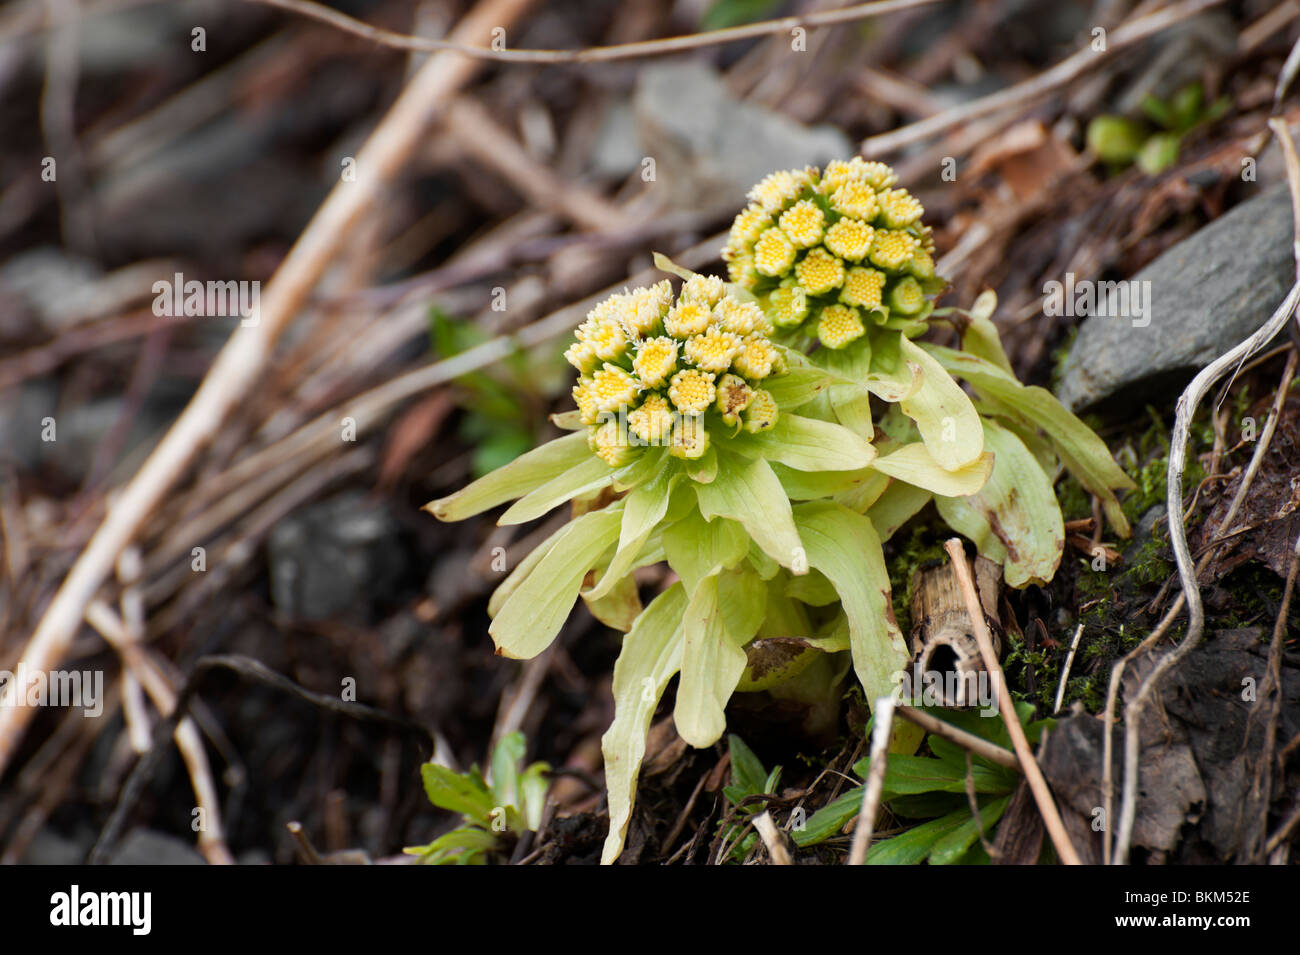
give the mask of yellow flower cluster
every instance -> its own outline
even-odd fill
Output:
[[[770,339],[774,326],[760,306],[729,295],[723,279],[696,275],[685,282],[675,300],[668,280],[610,297],[590,311],[564,356],[580,373],[572,393],[593,451],[613,468],[628,464],[642,446],[667,446],[673,455],[690,460],[702,456],[710,446],[709,422],[715,415],[728,434],[739,428],[755,433],[773,427],[777,416],[777,405],[758,383],[785,370],[783,357]]]
[[[832,162],[822,172],[814,168],[776,172],[761,180],[749,193],[749,205],[735,219],[723,253],[732,281],[757,295],[774,325],[793,331],[806,323],[825,347],[841,348],[865,334],[864,318],[885,322],[892,313],[914,317],[926,307],[924,284],[935,281],[931,230],[922,223],[923,207],[908,191],[895,187],[898,178],[886,164],[856,158]]]

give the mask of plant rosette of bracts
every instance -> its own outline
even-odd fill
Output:
[[[857,347],[871,350],[861,367],[814,361],[820,352],[844,352],[781,333],[769,298],[739,284],[689,273],[658,256],[659,266],[685,279],[676,298],[667,282],[613,296],[591,311],[565,355],[578,371],[574,411],[555,416],[556,424],[571,431],[426,508],[441,520],[460,520],[514,500],[498,523],[523,524],[571,501],[573,518],[520,562],[494,592],[488,606],[498,655],[528,659],[550,646],[579,597],[602,623],[626,632],[612,678],[616,718],[602,739],[610,821],[602,862],[613,862],[622,850],[651,720],[671,678],[679,676],[673,717],[679,735],[696,748],[713,745],[726,730],[725,707],[734,692],[784,691],[805,699],[835,691],[850,661],[868,702],[893,693],[910,657],[895,620],[882,543],[932,501],[948,524],[1002,566],[1011,587],[1050,580],[1063,554],[1064,529],[1052,482],[1063,465],[1100,499],[1117,531],[1128,533],[1113,492],[1130,484],[1098,437],[1043,389],[1023,386],[1012,372],[989,317],[996,300],[987,292],[970,311],[923,312],[959,328],[962,350],[914,343],[918,328],[881,325]],[[643,607],[633,574],[638,568],[665,561],[679,579]],[[914,751],[921,735],[904,725],[895,739],[899,750]],[[974,400],[954,381],[954,374],[973,386]]]

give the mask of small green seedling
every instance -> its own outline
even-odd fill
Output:
[[[491,762],[491,783],[487,781],[476,764],[466,773],[458,773],[433,762],[423,765],[421,771],[426,793],[434,806],[463,815],[465,823],[424,846],[405,848],[405,853],[419,856],[422,864],[485,865],[491,855],[501,851],[524,832],[538,830],[549,784],[547,776],[550,766],[538,761],[520,771],[526,743],[522,733],[514,732],[503,737],[493,751]]]
[[[1149,94],[1141,104],[1148,121],[1110,114],[1098,115],[1090,122],[1087,133],[1087,145],[1103,161],[1117,169],[1136,163],[1143,172],[1153,175],[1171,167],[1176,163],[1183,139],[1191,131],[1222,116],[1231,104],[1228,97],[1221,97],[1210,104],[1205,104],[1203,86],[1198,82],[1183,87],[1166,101]]]
[[[926,738],[931,757],[890,754],[883,786],[882,802],[896,818],[927,821],[872,846],[866,857],[867,864],[977,864],[989,862],[980,836],[990,839],[1021,777],[1017,772],[970,753],[944,738],[931,734]],[[794,833],[794,841],[802,847],[818,844],[840,832],[846,824],[860,813],[864,787],[855,787],[809,817],[805,829]],[[929,714],[1011,751],[1011,740],[1002,719],[982,717],[978,711],[930,709]],[[1036,743],[1044,729],[1056,725],[1052,718],[1031,722],[1033,706],[1022,702],[1015,706],[1029,742]],[[854,764],[854,772],[865,780],[871,767],[869,757]],[[967,774],[979,808],[978,821],[969,804]]]
[[[769,774],[751,749],[736,734],[729,734],[729,746],[732,783],[723,789],[723,794],[736,811],[735,815],[748,819],[764,810],[763,800],[751,800],[751,797],[773,794],[779,784],[782,768],[778,765]],[[759,835],[751,829],[747,833],[745,823],[723,821],[720,825],[724,845],[731,845],[726,858],[730,861],[742,861],[753,846]]]

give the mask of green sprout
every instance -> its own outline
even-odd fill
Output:
[[[741,817],[748,819],[764,810],[763,802],[752,797],[774,794],[779,783],[782,770],[778,765],[769,774],[758,758],[739,736],[729,733],[728,738],[732,783],[723,788],[723,795]],[[724,819],[719,826],[725,844],[731,845],[726,857],[728,861],[742,861],[753,847],[759,835],[754,831],[745,831],[748,827],[743,823],[729,822]]]
[[[466,773],[459,773],[433,762],[422,765],[421,772],[427,796],[438,808],[463,814],[464,823],[425,846],[405,848],[404,853],[419,856],[422,864],[480,865],[509,845],[509,839],[539,828],[549,782],[547,776],[550,766],[537,761],[521,771],[520,766],[526,747],[523,733],[513,732],[501,737],[491,756],[491,782],[487,782],[476,764]]]
[[[1101,160],[1116,169],[1136,163],[1143,172],[1153,175],[1172,167],[1177,161],[1182,142],[1186,135],[1198,127],[1216,120],[1226,112],[1232,102],[1226,95],[1206,105],[1202,83],[1196,82],[1181,88],[1166,101],[1149,94],[1140,105],[1148,121],[1110,114],[1097,115],[1089,124],[1086,136],[1088,146]]]

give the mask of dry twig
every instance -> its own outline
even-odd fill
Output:
[[[1045,825],[1061,860],[1066,864],[1078,865],[1081,861],[1069,838],[1045,780],[1031,750],[1010,696],[1005,690],[1005,677],[993,648],[983,611],[961,540],[953,537],[945,545],[960,587],[964,595],[973,633],[979,645],[986,669],[995,682],[1000,710],[1021,766],[1037,803]]]

